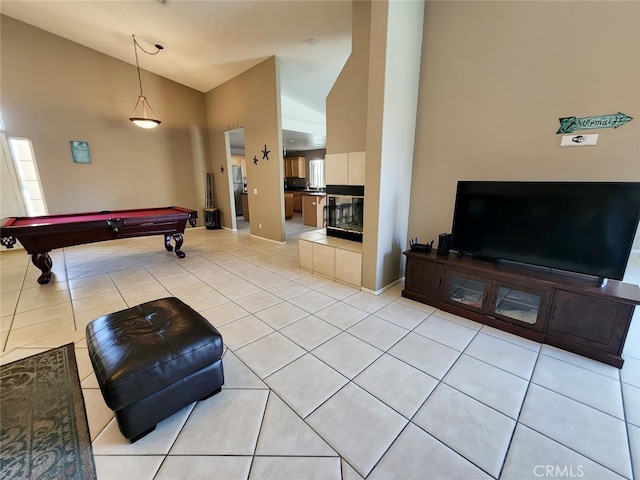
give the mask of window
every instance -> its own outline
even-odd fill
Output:
[[[309,184],[310,188],[325,188],[325,161],[326,160],[322,159],[309,160]]]
[[[22,196],[28,216],[32,216],[47,215],[47,210],[43,192],[41,186],[39,175],[31,141],[27,138],[8,137],[10,151],[16,170]]]

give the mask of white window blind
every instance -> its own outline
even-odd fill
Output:
[[[317,159],[315,160],[309,160],[309,186],[312,188],[325,188],[325,163],[324,159]]]
[[[20,188],[28,216],[38,216],[47,214],[47,209],[41,185],[34,152],[31,141],[27,138],[8,137],[8,141],[11,155],[20,184]]]

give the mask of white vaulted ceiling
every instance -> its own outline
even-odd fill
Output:
[[[312,0],[241,0],[223,1],[201,0],[57,1],[1,0],[0,8],[1,13],[134,65],[135,61],[131,35],[135,34],[139,42],[149,50],[154,50],[153,44],[161,44],[165,49],[151,61],[145,56],[140,57],[141,68],[205,93],[273,55],[279,57],[281,92],[287,101],[283,101],[283,114],[287,105],[297,105],[295,116],[302,116],[308,111],[311,123],[317,121],[317,115],[324,116],[326,97],[351,51],[351,0],[316,1]]]

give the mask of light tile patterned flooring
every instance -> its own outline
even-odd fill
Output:
[[[38,271],[23,252],[1,254],[1,326],[2,364],[71,341],[75,342],[99,479],[323,479],[526,479],[569,477],[601,480],[640,477],[640,321],[636,315],[625,348],[626,363],[622,370],[511,335],[400,297],[401,284],[377,297],[299,270],[295,234],[285,246],[254,238],[242,231],[187,229],[182,260],[165,251],[159,236],[115,241],[53,251],[54,283],[37,286]],[[224,358],[226,384],[221,394],[187,407],[161,423],[155,432],[132,445],[121,437],[111,411],[104,404],[88,359],[83,329],[92,319],[142,302],[173,294],[200,312],[221,331],[227,348]],[[630,282],[640,283],[640,259],[634,251],[628,274]]]

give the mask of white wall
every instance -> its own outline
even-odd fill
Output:
[[[640,181],[640,2],[513,2],[491,1],[430,2],[426,5],[418,116],[411,196],[409,235],[436,240],[439,233],[451,231],[456,184],[458,180]],[[578,117],[611,114],[621,111],[635,119],[616,129],[590,130],[601,135],[596,147],[560,147],[559,118],[573,115]],[[640,248],[638,238],[634,248]]]
[[[409,196],[413,158],[424,10],[424,2],[392,1],[372,1],[371,12],[371,42],[370,49],[366,176],[365,185],[365,232],[363,246],[363,277],[362,284],[365,288],[376,291],[392,283],[402,276],[403,252],[406,247],[409,209]]]
[[[204,169],[209,154],[206,124],[205,94],[142,70],[142,79],[146,94],[162,124],[154,130],[145,130],[135,126],[128,119],[136,102],[139,91],[136,67],[65,39],[5,16],[0,16],[2,52],[1,62],[2,80],[0,87],[3,117],[7,136],[29,137],[32,142],[50,214],[90,211],[125,209],[174,205],[201,210],[204,206]],[[73,140],[88,141],[91,155],[91,164],[73,164],[69,142]]]

